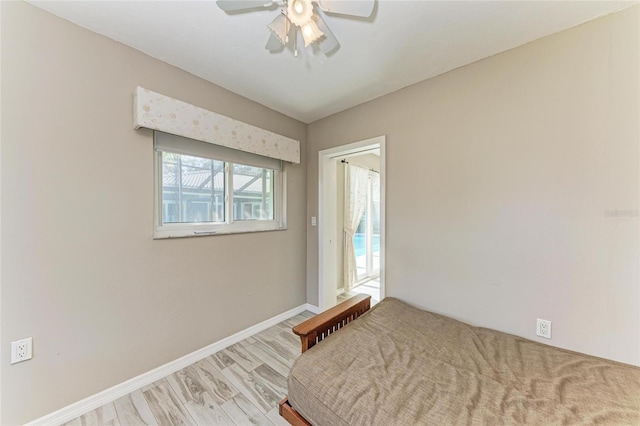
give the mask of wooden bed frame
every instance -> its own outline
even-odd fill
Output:
[[[370,304],[371,296],[361,294],[351,298],[344,302],[294,327],[293,332],[301,338],[301,349],[302,353],[309,349],[330,335],[346,325],[356,319],[370,309]],[[288,397],[285,397],[279,404],[279,414],[293,426],[311,426],[311,424],[298,413],[288,402]]]

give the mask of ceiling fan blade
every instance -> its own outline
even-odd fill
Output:
[[[234,12],[258,8],[266,8],[271,7],[273,3],[268,0],[217,0],[216,3],[223,11],[228,12]]]
[[[325,55],[329,55],[338,49],[340,45],[337,39],[322,18],[318,14],[316,23],[321,31],[324,33],[324,37],[317,43],[318,47]]]
[[[318,5],[323,12],[348,15],[362,17],[366,18],[371,16],[374,10],[375,0],[317,0]]]

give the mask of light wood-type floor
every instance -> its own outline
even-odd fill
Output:
[[[314,315],[309,312],[304,312],[212,355],[150,385],[105,405],[65,424],[70,426],[99,425],[245,425],[289,425],[279,416],[277,405],[286,394],[286,379],[293,361],[300,353],[300,341],[290,328]]]

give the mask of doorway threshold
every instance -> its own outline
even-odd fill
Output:
[[[350,290],[342,293],[337,296],[337,303],[340,303],[350,298],[359,294],[366,294],[371,296],[371,304],[372,306],[380,302],[380,283],[378,279],[372,279],[372,280],[365,282]]]

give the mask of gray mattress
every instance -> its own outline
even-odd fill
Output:
[[[414,308],[396,299],[387,298],[366,314],[304,353],[295,361],[288,379],[289,403],[304,417],[314,425],[375,425],[520,424],[585,424],[640,425],[640,368],[595,357],[555,348],[493,330],[474,327],[449,318]]]

